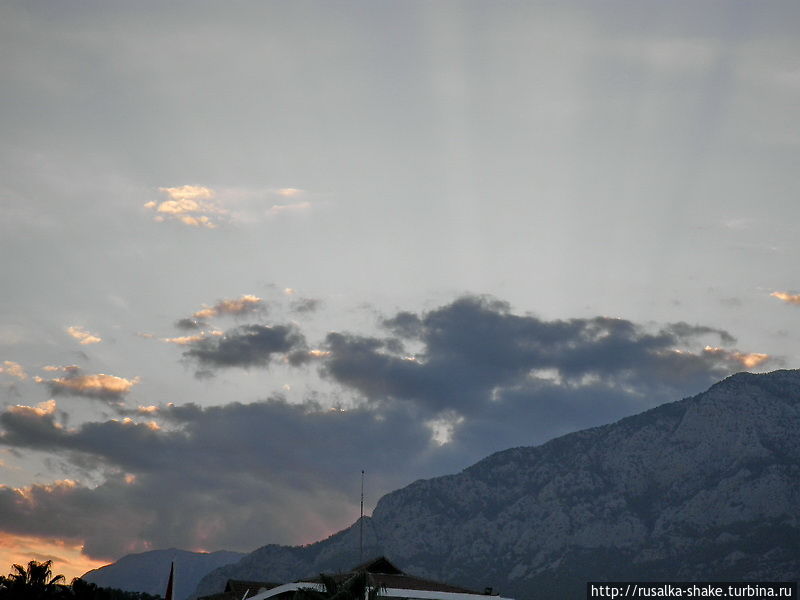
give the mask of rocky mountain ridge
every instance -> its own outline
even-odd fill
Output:
[[[364,518],[365,555],[384,554],[407,572],[483,590],[488,585],[516,599],[582,597],[585,581],[592,579],[659,579],[798,580],[800,572],[800,440],[800,371],[778,371],[766,374],[741,373],[728,378],[698,396],[660,406],[610,425],[565,435],[540,446],[515,448],[497,453],[454,475],[419,481],[381,498],[372,516]],[[358,523],[330,538],[304,547],[266,546],[205,576],[194,594],[202,595],[221,590],[228,578],[287,581],[323,571],[345,570],[358,562]]]

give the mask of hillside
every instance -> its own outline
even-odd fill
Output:
[[[96,584],[100,587],[107,587],[130,591],[145,592],[151,594],[163,595],[166,589],[171,562],[175,562],[175,577],[174,586],[175,600],[183,600],[190,595],[202,577],[210,571],[236,561],[244,556],[241,552],[218,551],[211,553],[200,553],[174,549],[149,551],[142,553],[127,555],[112,564],[90,571],[83,575],[82,579]]]
[[[480,589],[491,585],[505,596],[547,598],[579,597],[587,579],[646,579],[797,580],[800,576],[800,451],[800,371],[778,371],[759,375],[741,373],[728,378],[695,397],[668,404],[606,426],[565,435],[540,446],[516,448],[494,454],[458,474],[416,482],[381,498],[371,518],[365,518],[365,555],[384,554],[408,572]],[[305,547],[266,546],[203,577],[196,592],[199,596],[220,590],[228,578],[286,581],[322,571],[345,569],[358,561],[358,524],[327,539]]]

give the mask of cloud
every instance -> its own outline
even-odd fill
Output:
[[[274,203],[266,212],[266,217],[271,218],[278,217],[282,215],[301,214],[305,214],[312,210],[313,206],[309,200],[305,199],[308,195],[308,191],[297,188],[288,187],[276,190],[275,193],[283,199],[283,202]]]
[[[0,529],[8,533],[82,539],[87,556],[111,559],[128,552],[154,547],[231,548],[248,551],[267,540],[287,543],[310,542],[350,523],[358,514],[356,485],[361,468],[368,469],[372,494],[383,493],[422,474],[432,474],[444,467],[455,467],[447,452],[431,441],[429,428],[403,407],[386,408],[379,416],[368,408],[336,412],[313,404],[292,405],[279,398],[248,404],[232,404],[204,408],[194,405],[162,406],[146,415],[161,420],[161,430],[132,419],[89,422],[71,430],[57,426],[51,415],[7,410],[0,415],[0,444],[46,452],[55,452],[80,468],[92,465],[106,473],[105,481],[94,487],[64,481],[16,489],[0,486]],[[398,462],[397,456],[414,458]]]
[[[80,576],[89,570],[103,566],[99,561],[92,560],[81,554],[81,544],[73,540],[58,540],[46,535],[38,537],[19,535],[7,535],[0,533],[0,564],[4,565],[19,564],[22,557],[39,561],[52,560],[56,563],[54,570],[59,574],[64,574],[68,582],[76,577]],[[28,489],[23,489],[19,492],[24,495],[28,493]]]
[[[202,331],[194,335],[173,337],[167,338],[162,338],[162,341],[173,344],[186,346],[194,344],[202,341],[208,339],[209,336],[219,336],[223,335],[223,332],[214,330],[208,332]]]
[[[281,188],[276,191],[277,194],[286,197],[296,197],[301,195],[305,193],[302,189],[290,187],[285,188]]]
[[[5,429],[2,439],[3,443],[9,446],[17,448],[24,448],[34,446],[46,451],[51,451],[58,447],[58,442],[63,435],[63,426],[56,421],[57,407],[55,400],[51,400],[34,406],[17,405],[7,408],[5,412],[0,415],[0,423]]]
[[[45,384],[54,396],[77,396],[108,401],[121,401],[139,381],[138,377],[130,379],[104,374],[83,374],[78,366],[70,366],[66,367],[52,367],[45,370],[59,369],[65,372],[64,376],[51,379],[35,378],[35,382]]]
[[[776,291],[769,294],[773,297],[775,297],[782,301],[787,303],[792,304],[800,305],[800,294],[793,294],[786,292]]]
[[[215,229],[221,225],[256,225],[283,215],[308,213],[313,207],[310,193],[304,189],[289,187],[276,189],[272,188],[234,187],[213,189],[199,185],[184,185],[177,187],[162,187],[158,190],[167,198],[160,201],[150,200],[144,204],[144,208],[152,212],[155,221],[164,222],[168,220],[181,222],[185,225],[198,228]]]
[[[422,322],[418,315],[405,311],[401,311],[391,318],[385,319],[382,323],[383,326],[393,332],[397,335],[404,338],[415,338],[419,337],[422,331]]]
[[[146,202],[143,206],[156,212],[155,220],[162,222],[167,219],[176,220],[188,226],[215,229],[218,225],[214,219],[227,215],[228,211],[214,201],[215,193],[212,189],[203,186],[193,185],[185,185],[178,187],[162,187],[158,189],[169,198],[160,202],[152,201]]]
[[[301,214],[309,212],[312,207],[311,203],[308,201],[303,201],[303,202],[283,204],[273,204],[267,211],[268,216],[275,217],[288,214]]]
[[[98,343],[102,341],[102,338],[94,334],[87,332],[82,326],[69,326],[66,331],[69,335],[75,339],[78,340],[81,345],[86,345]]]
[[[195,360],[202,366],[214,368],[229,367],[247,367],[267,366],[276,355],[287,355],[293,352],[306,350],[305,338],[294,325],[244,325],[229,331],[218,337],[200,339],[189,344],[191,348],[184,353],[185,357]]]
[[[291,311],[297,313],[310,313],[315,311],[321,306],[321,301],[317,299],[307,298],[300,298],[291,302],[290,307]]]
[[[206,323],[198,319],[190,318],[183,318],[175,322],[175,327],[179,329],[188,330],[199,330],[208,327]]]
[[[684,322],[679,322],[666,325],[663,330],[675,336],[675,338],[681,342],[690,342],[694,339],[707,335],[718,336],[723,343],[735,343],[736,339],[731,334],[724,330],[705,326],[695,325],[691,325]]]
[[[224,315],[230,315],[239,316],[265,310],[262,299],[256,296],[247,294],[237,299],[224,299],[219,301],[213,306],[207,306],[195,312],[192,316],[196,323],[200,323],[204,319],[208,319]],[[183,319],[178,322],[184,325],[188,325],[189,319]]]
[[[703,352],[722,357],[727,360],[731,361],[749,369],[755,368],[765,363],[771,359],[770,355],[763,353],[744,353],[736,351],[729,351],[718,347],[706,346]]]
[[[223,367],[266,367],[276,361],[314,365],[334,387],[329,396],[317,394],[318,401],[292,404],[280,396],[247,404],[236,402],[218,406],[151,404],[118,410],[120,419],[89,420],[71,428],[53,400],[36,406],[13,406],[0,413],[0,443],[13,450],[58,456],[66,473],[94,473],[93,484],[57,482],[15,489],[0,487],[0,531],[25,535],[49,535],[82,541],[86,555],[105,559],[152,547],[230,548],[247,551],[266,542],[303,543],[318,539],[353,522],[358,514],[358,475],[366,468],[373,498],[419,478],[455,471],[498,449],[540,443],[562,433],[599,425],[699,391],[723,376],[750,365],[763,366],[770,358],[724,346],[735,340],[727,331],[699,324],[675,323],[652,327],[609,317],[551,320],[514,312],[508,304],[488,297],[465,296],[426,312],[401,311],[383,320],[383,329],[373,336],[343,331],[330,332],[321,346],[309,346],[298,325],[243,325],[218,335],[187,341],[184,354],[210,374]],[[47,383],[82,377],[76,367],[58,367],[65,375]],[[342,397],[347,409],[333,401]]]
[[[14,377],[20,380],[24,380],[28,379],[28,376],[24,369],[20,364],[13,361],[5,360],[0,368],[0,374],[6,374]]]
[[[402,311],[382,323],[391,333],[423,346],[410,357],[396,338],[365,337],[335,332],[328,335],[324,348],[331,352],[321,365],[322,375],[376,403],[388,398],[412,402],[436,414],[453,409],[464,415],[482,412],[492,399],[513,391],[516,395],[527,392],[534,402],[543,384],[537,374],[546,371],[567,390],[592,385],[615,391],[622,397],[638,396],[663,400],[699,390],[745,364],[756,366],[756,357],[741,352],[712,353],[704,351],[700,341],[711,335],[728,344],[735,339],[725,330],[683,323],[668,324],[654,331],[626,320],[605,317],[548,321],[527,315],[515,315],[507,304],[490,298],[465,297],[422,315]]]

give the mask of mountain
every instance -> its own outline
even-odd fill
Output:
[[[584,597],[586,580],[799,580],[800,572],[800,370],[757,374],[739,373],[694,397],[670,403],[606,426],[569,434],[536,447],[521,447],[499,452],[454,475],[419,481],[381,498],[370,518],[364,518],[365,557],[383,553],[407,572],[482,590],[487,586],[518,599]],[[227,579],[289,581],[323,571],[344,570],[358,562],[359,526],[355,525],[324,540],[304,547],[264,546],[233,564],[212,571],[197,585],[196,596],[221,591]]]
[[[224,551],[209,553],[200,553],[174,549],[149,551],[143,553],[127,555],[112,564],[85,573],[82,577],[85,581],[94,583],[98,586],[161,595],[165,592],[169,575],[171,561],[175,563],[174,591],[176,600],[185,600],[193,591],[202,577],[210,571],[238,560],[243,557],[243,553]]]

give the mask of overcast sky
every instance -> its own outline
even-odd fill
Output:
[[[543,441],[702,391],[730,373],[799,367],[797,320],[800,315],[798,163],[800,144],[800,5],[793,1],[348,2],[51,2],[6,0],[0,4],[0,206],[0,403],[0,572],[13,561],[55,558],[55,570],[72,576],[133,551],[170,547],[248,551],[267,543],[308,543],[347,526],[358,517],[360,471],[367,470],[367,509],[383,494],[420,478],[455,472],[494,451]]]

